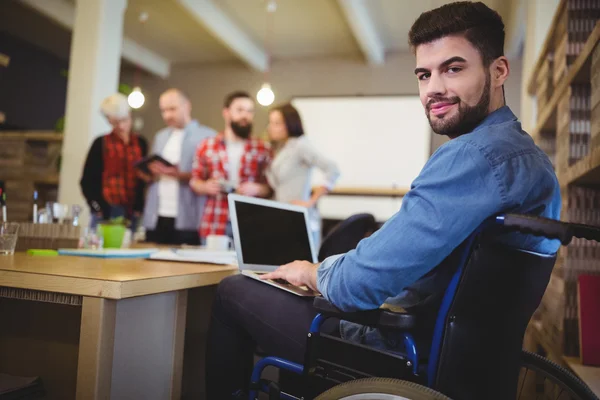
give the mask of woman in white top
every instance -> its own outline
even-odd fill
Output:
[[[270,110],[267,132],[274,148],[274,157],[266,172],[266,176],[269,184],[273,190],[275,200],[307,207],[309,211],[309,222],[317,251],[320,244],[321,234],[321,219],[316,208],[319,198],[330,191],[339,177],[339,171],[336,164],[316,150],[304,135],[301,119],[297,110],[289,103]],[[324,172],[326,181],[324,185],[316,188],[312,192],[311,181],[311,171],[314,166]]]

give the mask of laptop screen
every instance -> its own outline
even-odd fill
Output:
[[[244,264],[269,265],[279,266],[297,260],[305,260],[312,261],[312,255],[304,213],[261,205],[243,202],[235,200],[235,205],[238,228],[243,260]]]

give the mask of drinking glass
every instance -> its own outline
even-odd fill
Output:
[[[9,255],[14,254],[15,249],[17,240],[19,225],[18,223],[10,222],[4,222],[0,224],[0,255]]]

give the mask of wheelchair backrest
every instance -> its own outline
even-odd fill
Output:
[[[358,244],[367,234],[372,233],[377,230],[377,222],[372,214],[364,213],[353,215],[336,225],[328,235],[324,239],[319,250],[318,260],[322,261],[326,258],[333,255],[345,253],[355,248]]]
[[[479,235],[473,235],[458,248],[462,256],[451,282],[444,295],[434,330],[428,374],[429,386],[453,398],[462,400],[479,399],[515,399],[520,366],[520,356],[524,334],[529,321],[541,301],[557,257],[538,254],[501,245]]]

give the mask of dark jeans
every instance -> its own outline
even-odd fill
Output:
[[[312,320],[317,313],[312,306],[312,298],[300,297],[241,275],[225,278],[219,285],[213,306],[207,342],[206,365],[206,379],[207,399],[229,399],[234,392],[241,389],[247,392],[252,370],[254,353],[257,346],[267,355],[280,357],[302,364],[308,332]],[[339,320],[330,319],[325,322],[321,331],[334,335],[339,336]]]
[[[163,244],[179,245],[183,244],[194,245],[199,245],[199,235],[197,231],[184,231],[175,229],[175,218],[159,217],[156,226],[155,230],[148,230],[146,233],[146,241],[154,243]]]

